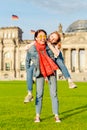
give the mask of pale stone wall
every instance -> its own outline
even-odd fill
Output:
[[[26,79],[25,62],[26,53],[25,48],[26,44],[32,42],[28,40],[24,41],[22,39],[22,30],[18,27],[7,27],[5,28],[0,28],[0,80],[24,80]],[[76,81],[87,81],[87,32],[68,33],[63,34],[62,27],[61,25],[59,28],[59,33],[61,34],[62,44],[62,51],[64,58],[65,63],[70,73],[73,80]],[[72,69],[72,50],[75,50],[75,69],[73,72]],[[85,55],[83,58],[84,60],[81,59],[84,63],[82,63],[83,67],[84,68],[80,68],[80,55],[80,50],[83,50],[83,52]],[[57,78],[60,79],[64,79],[65,81],[64,75],[63,77],[60,70],[58,70],[57,73]]]
[[[77,33],[64,34],[64,37],[62,34],[62,50],[64,58],[65,64],[67,67],[70,73],[73,80],[78,81],[87,81],[87,32],[75,32]],[[76,67],[75,65],[75,69],[74,73],[72,70],[72,66],[71,68],[72,64],[71,59],[72,59],[71,54],[72,54],[72,50],[75,50],[76,52],[75,60],[76,62],[75,61]],[[79,62],[80,58],[80,50],[83,50],[84,52],[84,58],[83,56],[84,60],[83,63],[81,63],[83,66],[82,71],[80,70],[80,60]],[[58,73],[61,75],[61,72]]]
[[[0,31],[0,80],[14,80],[18,79],[18,80],[22,79],[26,79],[25,64],[25,55],[26,57],[25,45],[28,43],[22,40],[22,30],[20,28],[16,27],[7,27],[5,28],[1,28]]]

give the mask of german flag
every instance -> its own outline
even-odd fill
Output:
[[[12,20],[18,20],[20,18],[16,15],[12,15],[11,19],[12,17]]]

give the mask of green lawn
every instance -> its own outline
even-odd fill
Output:
[[[54,118],[52,114],[51,103],[49,92],[49,89],[47,84],[45,84],[45,89],[44,93],[43,106],[41,116],[41,122],[39,123],[34,123],[35,111],[35,101],[25,104],[23,102],[24,98],[26,95],[27,94],[26,83],[25,81],[0,81],[0,130],[87,130],[87,82],[76,82],[78,88],[74,89],[69,89],[66,81],[58,81],[58,91],[59,105],[59,109],[60,117],[62,121],[61,123],[55,123]],[[33,87],[33,92],[34,98],[35,100],[35,88],[36,90],[35,83]]]

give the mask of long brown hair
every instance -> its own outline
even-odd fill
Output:
[[[54,33],[58,36],[58,40],[57,40],[56,44],[60,42],[61,41],[61,37],[59,33],[56,31],[52,32],[48,37],[49,40],[50,35],[54,34]]]

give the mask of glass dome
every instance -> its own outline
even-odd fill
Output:
[[[74,22],[67,28],[68,29],[64,32],[68,33],[73,32],[83,32],[83,31],[87,32],[87,20],[78,20]]]

